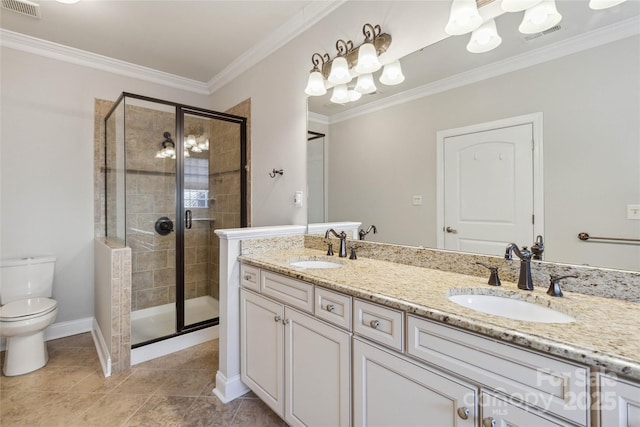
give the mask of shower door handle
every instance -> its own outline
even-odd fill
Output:
[[[185,228],[190,229],[192,228],[192,214],[191,210],[186,210],[185,213]]]

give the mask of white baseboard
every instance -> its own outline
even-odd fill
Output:
[[[219,338],[219,327],[217,325],[189,333],[142,346],[131,350],[131,366],[156,358],[163,356],[215,339]]]
[[[109,349],[105,341],[96,319],[93,317],[93,327],[91,332],[103,372],[104,376],[107,377],[111,376],[111,361]]]
[[[54,323],[46,329],[44,333],[45,341],[48,341],[88,332],[92,332],[93,321],[93,317],[79,319],[70,321]],[[0,339],[0,351],[4,351],[6,348],[6,340],[4,337]]]
[[[216,386],[212,393],[225,404],[247,393],[250,389],[245,384],[241,382],[239,374],[228,380],[222,372],[218,371],[216,375]]]

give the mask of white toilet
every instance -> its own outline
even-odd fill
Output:
[[[6,337],[6,351],[3,369],[3,373],[7,376],[14,376],[28,373],[45,366],[48,360],[47,348],[44,339],[44,330],[54,322],[58,311],[56,301],[51,299],[55,260],[53,256],[1,259],[0,296],[0,336]]]

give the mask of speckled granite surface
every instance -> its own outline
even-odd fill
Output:
[[[640,303],[586,295],[565,290],[563,299],[546,296],[546,287],[538,287],[532,292],[519,290],[515,283],[503,279],[501,288],[487,285],[488,274],[481,277],[367,258],[362,253],[354,260],[326,257],[325,251],[301,246],[299,240],[290,239],[287,243],[280,239],[277,250],[266,250],[268,243],[253,247],[251,242],[243,242],[243,255],[239,258],[243,262],[367,300],[372,301],[515,344],[640,380],[640,335],[637,331],[640,320]],[[539,323],[519,321],[481,313],[461,306],[448,300],[448,294],[458,288],[468,289],[475,293],[501,295],[542,304],[575,317],[576,322],[561,324]],[[310,258],[327,259],[345,261],[345,266],[334,269],[313,269],[291,268],[291,260]]]

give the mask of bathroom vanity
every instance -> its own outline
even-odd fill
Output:
[[[640,341],[636,333],[640,304],[568,292],[561,299],[548,296],[540,286],[531,292],[518,290],[515,283],[505,281],[501,287],[488,286],[486,278],[361,257],[356,260],[325,256],[323,251],[302,246],[270,251],[245,251],[240,258],[240,328],[241,380],[292,426],[405,425],[460,426],[628,426],[640,424]],[[479,312],[450,301],[448,296],[458,293],[507,296],[545,306],[576,319],[569,323],[544,323],[540,321],[523,321]]]

